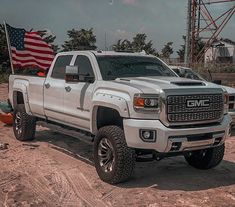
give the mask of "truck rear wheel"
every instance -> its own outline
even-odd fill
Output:
[[[225,149],[225,145],[224,144],[217,147],[212,148],[204,150],[200,150],[192,152],[191,155],[184,156],[189,165],[199,169],[209,169],[217,166],[223,159]]]
[[[25,108],[24,104],[20,104],[18,105],[17,105],[14,111],[13,118],[13,129],[16,139],[22,141],[29,141],[34,139],[36,128],[36,118],[27,114],[25,110]]]
[[[132,174],[134,169],[135,163],[135,151],[127,146],[123,130],[117,126],[107,126],[101,128],[98,132],[94,144],[94,160],[96,169],[99,176],[102,180],[106,182],[111,184],[115,184],[126,181]]]

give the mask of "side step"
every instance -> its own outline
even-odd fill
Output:
[[[51,123],[50,123],[43,121],[39,121],[38,120],[37,125],[48,128],[59,133],[73,137],[78,139],[89,144],[92,144],[94,140],[94,135],[89,132],[83,131],[84,130],[73,129],[69,127],[58,125]]]

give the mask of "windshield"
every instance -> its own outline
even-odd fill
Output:
[[[130,56],[98,56],[97,59],[103,80],[114,80],[117,78],[133,77],[160,76],[176,76],[171,70],[159,60],[156,58],[152,57]]]

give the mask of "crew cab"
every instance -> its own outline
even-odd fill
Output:
[[[162,61],[154,56],[135,53],[126,53],[95,51],[72,51],[57,54],[45,77],[36,77],[21,75],[11,75],[9,79],[9,99],[14,111],[14,121],[13,128],[16,139],[23,141],[33,140],[35,136],[36,124],[42,125],[65,134],[93,143],[94,149],[94,162],[99,177],[104,181],[112,184],[125,181],[132,175],[136,161],[160,160],[165,157],[180,155],[184,156],[189,165],[202,169],[208,169],[216,166],[223,160],[225,145],[225,140],[229,135],[231,119],[228,113],[228,93],[219,86],[202,80],[191,80],[177,77],[175,73]]]

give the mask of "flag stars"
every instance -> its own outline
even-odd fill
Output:
[[[24,39],[25,31],[26,30],[22,29],[13,28],[8,25],[7,26],[8,32],[11,45],[11,46],[16,47],[17,50],[24,50]]]

